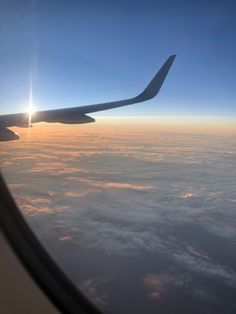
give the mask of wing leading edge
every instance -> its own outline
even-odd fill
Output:
[[[158,93],[171,67],[176,55],[173,55],[168,58],[154,77],[142,93],[135,97],[123,100],[115,101],[111,102],[92,105],[85,106],[51,110],[41,111],[35,112],[31,119],[31,123],[42,122],[52,122],[71,123],[76,124],[94,122],[94,119],[85,114],[101,111],[129,105],[146,101],[151,99],[155,97]],[[5,128],[15,126],[27,126],[29,118],[28,113],[17,113],[19,114],[0,115],[0,127]]]

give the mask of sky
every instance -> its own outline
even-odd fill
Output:
[[[172,1],[135,1],[131,0],[109,1],[81,1],[71,0],[67,1],[57,0],[44,1],[30,0],[1,0],[0,8],[0,114],[26,111],[28,106],[30,85],[32,79],[33,103],[36,110],[77,106],[128,98],[139,94],[149,82],[169,55],[177,53],[177,57],[157,98],[145,103],[91,115],[95,116],[221,116],[232,117],[236,116],[236,91],[235,68],[236,40],[235,36],[236,22],[236,1]]]

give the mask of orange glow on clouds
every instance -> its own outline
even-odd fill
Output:
[[[118,132],[122,134],[128,131],[133,133],[138,132],[179,133],[205,133],[210,134],[215,133],[219,135],[224,134],[236,134],[236,118],[224,117],[98,117],[95,123],[91,124],[75,125],[68,125],[56,123],[52,124],[42,123],[34,124],[31,133],[31,138],[45,139],[51,137],[51,134],[57,135],[63,132],[62,137],[67,136],[71,136],[88,133],[90,134],[94,132],[98,134],[103,133],[112,135],[114,132]],[[27,130],[14,128],[20,135],[22,137],[26,136]]]

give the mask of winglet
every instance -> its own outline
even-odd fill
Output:
[[[171,55],[166,61],[158,72],[154,77],[152,80],[142,93],[137,96],[137,99],[139,99],[139,101],[145,101],[151,99],[156,96],[160,89],[169,71],[176,56],[177,55]]]

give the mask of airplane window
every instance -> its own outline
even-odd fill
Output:
[[[229,2],[209,4],[204,3],[204,15],[201,4],[185,2],[181,11],[172,0],[168,5],[149,1],[101,2],[99,6],[73,1],[69,4],[59,1],[21,3],[12,1],[3,4],[4,18],[0,12],[3,28],[0,35],[4,48],[0,53],[2,65],[0,87],[0,153],[1,171],[16,202],[25,219],[44,247],[75,285],[104,313],[235,313],[236,271],[236,214],[235,173],[236,145],[235,91],[233,87],[235,59],[232,53],[235,49],[226,32],[233,29],[235,6]],[[159,65],[160,70],[148,84],[149,75],[153,75]],[[226,43],[222,44],[216,36],[225,36]],[[87,103],[99,103],[99,107],[87,106]],[[140,92],[147,86],[139,96],[130,99],[136,92]],[[13,115],[26,110],[31,114]],[[175,61],[172,52],[179,53]],[[14,22],[10,29],[8,19]],[[166,62],[161,62],[170,55]]]

